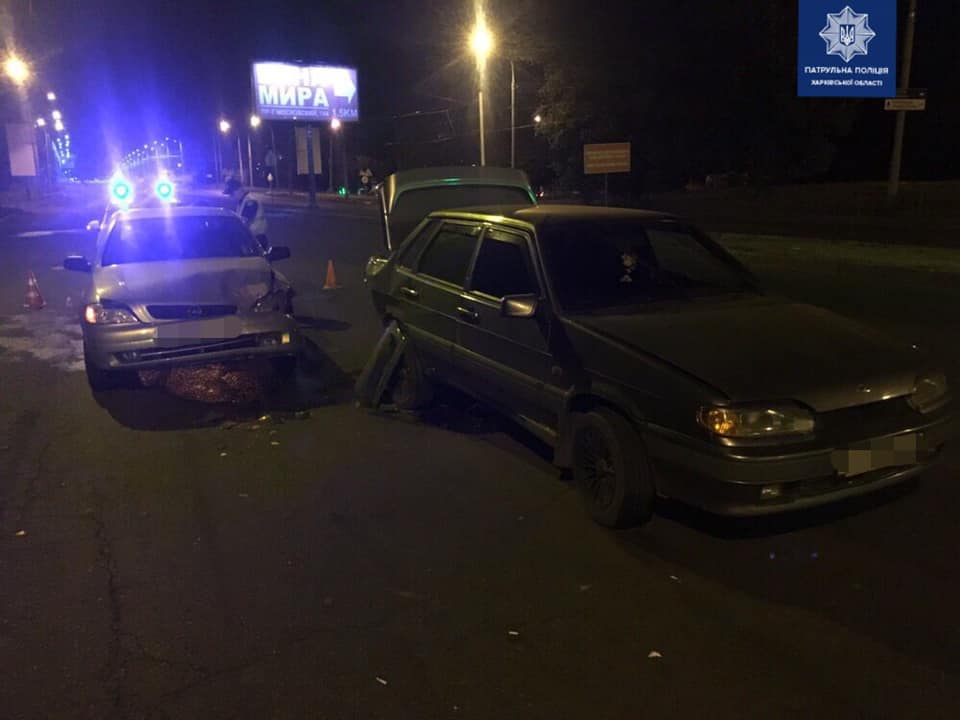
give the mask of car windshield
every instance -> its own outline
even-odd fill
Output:
[[[102,259],[103,266],[132,263],[209,258],[256,256],[260,254],[252,236],[239,218],[231,216],[198,215],[192,216],[119,219],[106,242]]]
[[[628,308],[660,301],[679,300],[753,291],[748,272],[709,239],[690,229],[672,222],[647,222],[632,220],[590,220],[548,223],[540,230],[541,244],[553,289],[562,308],[569,312],[608,310],[616,308]]]

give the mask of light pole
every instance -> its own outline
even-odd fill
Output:
[[[906,111],[900,110],[896,116],[895,134],[890,166],[888,185],[888,198],[893,199],[897,197],[899,189],[906,115]],[[904,55],[902,63],[898,88],[905,90],[909,89],[911,75],[915,28],[917,13],[917,0],[910,0],[905,30]]]
[[[255,184],[254,179],[252,149],[251,132],[248,132],[247,139],[248,167],[250,178],[250,185],[253,186]],[[261,123],[260,117],[254,114],[250,116],[249,122],[251,130],[254,131],[258,129]]]
[[[470,44],[477,62],[478,80],[478,100],[481,167],[486,165],[483,94],[486,60],[494,47],[494,39],[487,27],[483,13],[479,11],[477,17],[476,24],[471,35]]]
[[[337,117],[330,120],[330,136],[328,172],[329,177],[328,188],[328,193],[333,193],[334,187],[333,175],[334,163],[334,139],[341,126],[341,122]]]

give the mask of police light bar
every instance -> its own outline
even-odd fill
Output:
[[[171,202],[174,198],[174,184],[165,176],[160,176],[157,180],[154,186],[154,192],[161,201],[166,202]]]
[[[110,200],[115,204],[121,206],[127,206],[133,201],[134,195],[134,188],[132,184],[121,175],[117,174],[111,179],[109,187]]]

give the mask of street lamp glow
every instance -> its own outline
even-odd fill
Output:
[[[62,112],[56,109],[52,111],[51,116],[53,120],[57,121],[62,120]]]
[[[341,128],[341,121],[337,118],[333,118],[330,122],[330,126],[332,130],[336,131]]]
[[[219,122],[219,128],[220,132],[225,134],[229,132],[231,128],[231,124],[225,119],[221,119]]]
[[[542,117],[540,114],[536,114],[533,119],[534,124],[540,124],[542,121]]]
[[[258,128],[261,124],[261,118],[255,114],[250,116],[250,126],[254,129]]]
[[[41,127],[41,128],[46,126],[46,122],[44,118],[41,117],[37,118],[36,123],[37,127]]]
[[[30,77],[31,73],[30,69],[27,63],[15,54],[11,54],[4,60],[3,67],[4,72],[13,83],[20,87],[26,85]]]
[[[492,34],[487,27],[483,15],[480,15],[477,19],[477,23],[471,35],[470,42],[471,48],[480,66],[483,66],[487,58],[491,53],[494,46],[494,39]]]
[[[64,131],[64,126],[62,121],[60,120],[56,120],[54,126],[55,131],[60,132]]]
[[[57,98],[56,94],[52,91],[48,91],[46,95],[47,100],[52,102],[56,100]]]

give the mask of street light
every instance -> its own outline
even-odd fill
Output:
[[[51,102],[55,101],[57,98],[56,94],[52,91],[48,91],[46,95],[47,100]]]
[[[54,128],[56,132],[63,132],[64,130],[64,125],[62,121],[58,119],[58,120],[55,121]]]
[[[62,119],[62,112],[56,109],[51,112],[51,117],[56,121],[57,121]]]
[[[478,78],[478,100],[481,166],[485,166],[485,138],[483,96],[484,73],[486,60],[494,48],[494,37],[487,27],[483,13],[479,11],[476,22],[470,38],[470,45],[477,62]]]
[[[542,122],[542,117],[540,114],[536,114],[533,118],[533,122],[538,125]]]
[[[3,71],[16,86],[21,87],[25,86],[29,81],[31,73],[30,67],[25,61],[15,54],[9,54],[3,62]]]
[[[36,123],[37,127],[38,127],[42,128],[46,126],[46,122],[44,118],[41,117],[37,118]]]
[[[219,129],[221,133],[225,134],[229,132],[231,128],[231,124],[225,119],[221,119],[219,122]]]
[[[261,125],[261,119],[258,115],[254,114],[250,118],[250,124],[251,128],[256,129]]]

